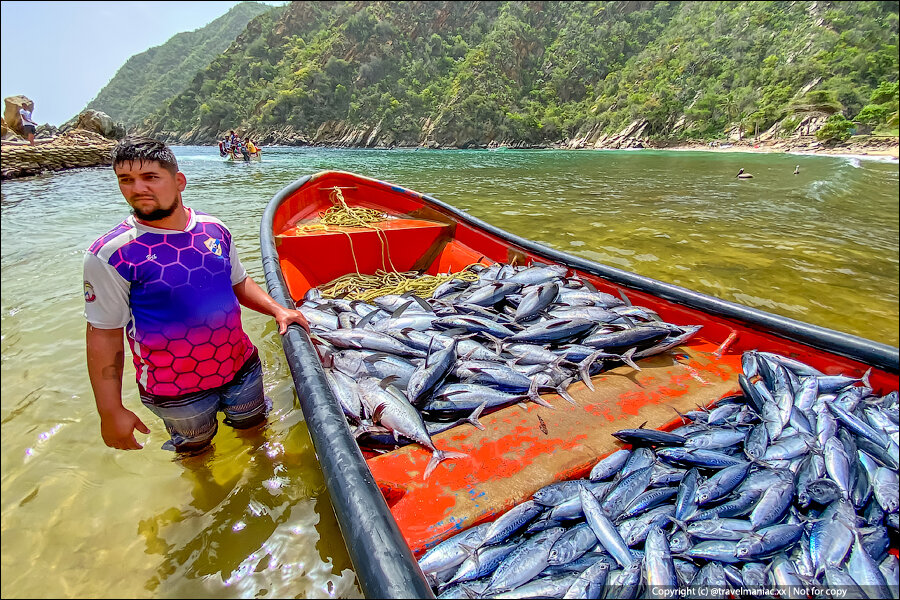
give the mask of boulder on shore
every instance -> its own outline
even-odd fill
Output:
[[[17,95],[4,98],[4,104],[3,119],[7,128],[19,136],[24,137],[24,131],[22,127],[22,122],[19,110],[23,108],[29,111],[34,111],[34,102],[23,95]]]
[[[126,131],[125,126],[121,123],[116,123],[110,116],[103,112],[91,109],[87,109],[72,119],[60,126],[59,131],[63,133],[73,130],[83,130],[97,133],[110,140],[119,140],[126,136]]]

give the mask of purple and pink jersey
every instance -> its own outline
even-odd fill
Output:
[[[240,306],[232,287],[248,276],[239,259],[229,231],[222,222],[211,216],[190,210],[190,219],[184,231],[158,229],[137,222],[133,215],[93,243],[84,258],[85,317],[95,328],[108,329],[125,327],[133,355],[139,386],[154,396],[177,396],[210,389],[229,383],[256,349],[242,328]]]

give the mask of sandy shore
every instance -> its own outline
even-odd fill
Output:
[[[900,155],[900,141],[896,138],[870,138],[852,139],[844,144],[826,146],[811,138],[807,140],[782,140],[774,142],[756,142],[744,140],[739,142],[725,142],[715,145],[693,142],[662,147],[656,149],[692,151],[765,153],[779,153],[805,155],[828,155],[886,160],[897,160]]]

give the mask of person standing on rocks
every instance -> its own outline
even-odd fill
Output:
[[[155,139],[128,136],[113,148],[112,161],[120,191],[132,209],[132,215],[92,243],[84,258],[84,283],[87,367],[100,419],[101,436],[108,447],[120,449],[141,449],[133,431],[150,432],[137,415],[123,406],[124,335],[131,345],[141,403],[162,419],[171,438],[162,448],[194,453],[208,447],[217,430],[217,411],[224,411],[228,425],[243,430],[264,422],[268,408],[264,394],[261,363],[258,351],[241,326],[241,305],[274,318],[282,336],[293,323],[310,330],[301,312],[282,307],[250,278],[240,261],[230,231],[219,219],[184,206],[181,197],[187,183],[170,148]]]
[[[23,107],[19,109],[19,113],[22,123],[22,129],[31,146],[34,146],[34,136],[35,138],[37,124],[32,120],[32,111],[23,106]]]

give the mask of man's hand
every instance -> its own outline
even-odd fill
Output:
[[[308,335],[310,332],[310,328],[306,319],[300,311],[287,309],[280,306],[281,310],[276,312],[274,316],[279,329],[279,333],[283,335],[287,332],[288,326],[292,323],[296,323],[305,329]]]
[[[112,448],[124,450],[136,450],[142,448],[133,435],[135,429],[145,434],[149,434],[150,430],[135,413],[122,407],[118,409],[101,415],[101,435],[106,445]]]

